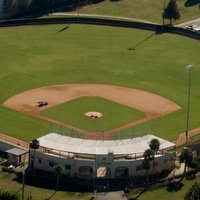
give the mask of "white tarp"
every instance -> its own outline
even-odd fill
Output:
[[[118,140],[93,140],[74,138],[57,134],[58,133],[51,133],[49,134],[39,138],[38,139],[41,147],[62,151],[78,154],[104,155],[109,154],[107,153],[112,153],[115,155],[120,155],[133,154],[142,153],[147,149],[149,148],[149,144],[151,140],[155,138],[159,140],[160,142],[160,150],[162,150],[174,147],[176,145],[173,143],[168,141],[150,134],[140,137],[130,139]]]

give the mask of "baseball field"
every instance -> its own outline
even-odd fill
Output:
[[[181,133],[185,131],[187,109],[189,72],[184,69],[189,63],[194,66],[192,70],[191,85],[190,120],[189,125],[190,129],[199,127],[200,123],[199,113],[200,87],[199,74],[200,76],[199,55],[200,43],[196,40],[172,34],[158,34],[154,32],[134,29],[83,25],[53,25],[49,26],[36,26],[8,28],[0,28],[0,35],[1,44],[0,53],[0,104],[0,132],[27,141],[53,131],[68,135],[81,136],[76,128],[80,128],[86,131],[104,131],[119,127],[143,118],[149,118],[141,123],[132,124],[121,129],[112,132],[113,138],[117,135],[121,138],[138,136],[136,129],[142,130],[146,127],[150,127],[150,131],[156,135],[171,140],[175,139]],[[103,115],[102,119],[108,114],[109,116],[106,121],[106,127],[95,129],[94,120],[98,120],[98,127],[101,127],[101,119],[85,119],[82,113],[87,111],[101,111]],[[63,85],[67,87],[73,84],[79,85],[79,94],[70,94],[70,87],[64,91],[68,97],[64,97],[59,93],[49,92],[48,96],[46,91],[51,87],[57,92],[63,89],[57,86]],[[125,91],[129,89],[136,89],[141,93],[145,92],[152,94],[143,98],[133,98],[126,93],[119,95],[121,90]],[[98,85],[99,90],[90,94],[88,90],[83,91],[82,86]],[[108,89],[109,97],[100,93],[102,86],[110,88],[110,86],[119,87],[117,91]],[[36,103],[41,100],[47,100],[50,105],[40,108],[36,107]],[[151,95],[167,100],[161,105],[157,98],[151,99]],[[173,109],[166,109],[168,105],[174,105]],[[83,120],[89,121],[86,127]],[[83,102],[82,96],[88,96]],[[124,97],[117,101],[117,96]],[[57,101],[55,97],[63,97]],[[94,107],[86,107],[94,103]],[[144,130],[140,134],[147,134]],[[87,109],[81,112],[81,108]],[[105,87],[103,91],[107,91]],[[96,98],[97,96],[103,99]]]

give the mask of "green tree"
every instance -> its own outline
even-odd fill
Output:
[[[10,16],[14,14],[15,13],[16,5],[16,0],[5,0],[3,1],[3,5],[2,12],[3,10],[3,15],[7,17],[8,16]]]
[[[145,150],[145,151],[143,155],[145,161],[146,160],[152,161],[154,157],[154,151],[152,149],[149,149]]]
[[[56,176],[56,190],[57,192],[59,188],[59,184],[60,176],[61,176],[64,169],[62,165],[59,164],[55,166],[54,169],[54,173]]]
[[[157,150],[158,151],[160,147],[160,143],[158,139],[155,138],[151,140],[149,144],[150,149],[154,151],[155,154],[157,154]]]
[[[151,163],[153,159],[154,155],[154,154],[153,150],[149,149],[148,149],[144,152],[143,156],[144,158],[142,162],[142,167],[146,172],[146,185],[148,188],[149,180],[149,171],[151,167],[152,163]]]
[[[186,169],[188,166],[193,160],[193,154],[191,149],[185,147],[183,148],[182,149],[179,155],[179,159],[180,163],[184,163],[185,164],[183,174],[181,180],[180,178],[180,182],[182,181],[185,175]]]
[[[160,147],[160,143],[158,139],[155,138],[151,140],[149,144],[150,149],[154,152],[152,159],[153,161],[153,165],[152,163],[153,167],[153,183],[154,181],[154,174],[155,160],[155,154],[157,154],[157,150],[158,151]]]
[[[4,191],[0,191],[0,200],[20,200],[20,196],[18,194],[11,192]]]
[[[185,195],[184,198],[186,200],[199,200],[200,198],[200,183],[199,185],[196,181]]]
[[[39,141],[36,139],[35,139],[31,141],[30,144],[30,148],[34,150],[33,161],[31,164],[33,170],[33,174],[34,174],[35,166],[34,168],[35,164],[35,150],[39,148]]]
[[[180,12],[178,8],[176,0],[170,0],[167,6],[163,12],[163,19],[169,19],[170,21],[170,25],[172,25],[172,19],[176,20],[179,19],[180,19]]]

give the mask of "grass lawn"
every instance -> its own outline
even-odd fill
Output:
[[[94,131],[103,131],[108,130],[138,119],[144,117],[144,114],[131,108],[102,98],[96,97],[82,97],[75,100],[47,109],[42,112],[45,115],[49,117],[65,123],[85,130]],[[85,116],[85,112],[94,111],[100,112],[103,116],[100,118],[96,119]]]
[[[79,9],[80,14],[93,14],[104,15],[117,16],[137,19],[142,20],[144,20],[157,23],[162,24],[162,18],[163,6],[164,0],[159,0],[161,1],[155,0],[126,0],[114,1],[106,0],[96,4],[91,4],[87,6],[84,6]],[[189,20],[194,18],[198,18],[200,10],[198,4],[189,6],[185,6],[185,4],[186,0],[178,0],[177,2],[179,10],[180,10],[181,18],[175,22],[173,23],[178,23]],[[165,1],[167,6],[169,1]],[[72,13],[77,13],[78,11],[78,10],[77,10]],[[165,23],[169,23],[168,19]],[[188,0],[187,2],[193,2]]]
[[[46,199],[52,196],[51,200],[61,200],[65,199],[76,200],[81,200],[79,199],[85,200],[89,200],[92,196],[92,194],[90,193],[85,193],[81,192],[79,193],[64,191],[59,191],[55,193],[55,190],[47,189],[45,189],[33,186],[27,185],[25,185],[25,200],[30,195],[30,191],[33,199],[34,200],[41,200]],[[17,175],[8,173],[2,172],[0,174],[0,189],[8,191],[17,192],[20,196],[22,192],[21,190],[22,188],[22,184],[21,183],[16,181],[16,176]]]
[[[170,196],[170,200],[180,200],[184,199],[185,194],[192,185],[195,181],[196,182],[200,183],[200,177],[198,177],[194,180],[191,180],[183,181],[183,187],[178,191],[174,192],[170,192],[165,189],[167,188],[163,188],[143,193],[139,198],[141,200],[148,200],[159,199],[168,200]],[[15,180],[16,176],[15,174],[11,174],[3,172],[1,172],[0,175],[0,187],[2,190],[6,190],[10,191],[17,192],[21,195],[21,192],[22,184],[18,182]],[[45,189],[33,186],[27,185],[25,185],[25,196],[27,197],[30,193],[31,192],[33,199],[34,200],[40,200],[50,197],[53,193],[54,195],[54,190],[49,189]],[[77,193],[65,191],[59,191],[50,199],[53,200],[60,200],[64,199],[77,200],[83,199],[81,200],[88,200],[92,197],[92,193]],[[135,194],[129,194],[129,198],[135,197],[137,195]]]
[[[185,195],[185,194],[194,183],[195,182],[196,182],[200,183],[200,177],[195,178],[197,179],[191,180],[183,181],[183,186],[180,190],[176,191],[174,191],[170,192],[165,189],[167,188],[163,188],[151,191],[146,192],[142,194],[139,198],[141,200],[152,200],[157,199],[168,200],[170,197],[170,200],[183,200]],[[137,195],[131,195],[130,193],[129,198],[130,199],[136,196]]]
[[[200,60],[199,55],[200,43],[196,40],[172,34],[156,34],[153,32],[134,29],[98,26],[80,25],[70,25],[66,30],[59,33],[65,26],[61,25],[49,26],[38,26],[7,28],[0,28],[0,35],[1,44],[0,53],[0,105],[9,97],[26,90],[39,87],[58,84],[77,83],[92,83],[117,85],[146,90],[164,96],[180,105],[183,109],[136,127],[142,128],[150,126],[153,133],[166,139],[175,139],[178,134],[185,131],[186,120],[188,85],[188,74],[184,68],[189,64],[193,64],[191,91],[190,122],[190,128],[198,127],[200,123],[199,113],[200,87]],[[48,122],[33,118],[23,113],[9,109],[1,105],[0,108],[0,132],[2,132],[29,141],[52,131],[62,132],[62,134],[69,134],[71,131]],[[134,52],[127,49],[135,47]],[[135,136],[135,132],[131,132],[131,137]]]

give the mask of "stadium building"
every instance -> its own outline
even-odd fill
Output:
[[[40,170],[50,172],[54,172],[54,167],[58,164],[62,165],[64,169],[63,174],[70,177],[91,178],[122,178],[138,176],[144,174],[144,170],[142,167],[143,155],[145,150],[149,149],[149,144],[152,139],[158,139],[160,143],[160,148],[154,159],[154,173],[161,173],[164,171],[171,171],[174,167],[174,154],[171,150],[175,149],[175,144],[150,134],[142,137],[120,140],[93,140],[74,138],[53,133],[51,133],[42,137],[38,138],[39,144],[39,148],[35,150],[30,148],[30,165],[34,167],[35,170]]]

